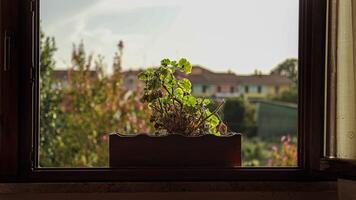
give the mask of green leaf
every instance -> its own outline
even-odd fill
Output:
[[[167,77],[166,75],[164,82],[165,80],[165,83],[171,86],[175,85],[176,83],[175,77],[172,75],[168,75]]]
[[[221,136],[221,133],[218,131],[217,131],[216,127],[212,128],[209,129],[210,133],[216,136]]]
[[[169,59],[164,59],[162,60],[161,61],[161,65],[165,67],[169,65],[171,62]]]
[[[178,64],[177,68],[178,67],[181,72],[185,72],[186,74],[190,74],[191,72],[192,67],[190,63],[187,59],[183,58],[179,60]]]
[[[154,74],[154,69],[150,68],[148,69],[147,69],[144,71],[138,74],[138,79],[142,81],[146,81],[152,79],[152,78]]]
[[[171,104],[169,103],[172,101],[168,98],[166,97],[162,97],[164,98],[160,98],[161,101],[163,105]]]
[[[174,92],[174,94],[178,99],[182,99],[183,97],[184,92],[183,91],[181,88],[176,88]]]
[[[137,77],[138,77],[139,80],[143,81],[147,80],[148,77],[147,76],[145,72],[140,72],[142,73],[139,73]]]
[[[212,115],[211,114],[211,113],[209,109],[206,109],[205,112],[206,116]]]
[[[178,81],[179,88],[180,86],[186,94],[187,93],[190,94],[191,92],[191,87],[192,87],[191,83],[188,79],[184,78]]]
[[[175,88],[177,80],[176,82],[176,80],[173,74],[171,74],[167,76],[166,77],[164,81],[164,84],[171,93],[172,91],[172,89]]]
[[[158,71],[159,69],[160,79],[161,80],[167,79],[165,78],[167,77],[171,77],[172,72],[171,69],[170,69],[166,67],[159,67]]]
[[[203,101],[203,105],[206,106],[210,104],[212,102],[208,99],[204,99]]]
[[[187,100],[186,101],[188,105],[192,107],[196,106],[196,98],[192,96],[187,96]]]
[[[178,65],[177,61],[171,61],[171,65],[174,67],[177,67]]]
[[[217,126],[219,125],[220,121],[216,115],[212,115],[212,116],[208,118],[207,123],[209,126],[210,133],[217,136],[221,136],[220,132],[218,131],[217,130]]]
[[[220,122],[220,121],[216,115],[212,115],[211,118],[210,116],[208,120],[209,124],[210,125],[213,127],[216,127]]]
[[[161,82],[158,78],[154,78],[154,79],[148,81],[147,86],[148,89],[151,90],[156,90],[160,88],[161,86]]]

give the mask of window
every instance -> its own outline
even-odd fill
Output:
[[[277,79],[268,74],[276,68],[283,69],[283,65],[289,58],[298,59],[298,12],[299,8],[297,0],[280,3],[278,9],[270,4],[259,0],[234,2],[229,0],[207,2],[202,9],[198,0],[187,3],[179,0],[161,1],[154,0],[149,3],[124,1],[120,4],[107,0],[99,0],[94,4],[98,8],[91,10],[92,2],[74,3],[70,1],[40,1],[40,28],[42,35],[40,42],[40,104],[39,111],[40,130],[39,167],[104,167],[108,165],[108,133],[115,132],[131,135],[142,133],[151,134],[157,130],[152,124],[148,105],[139,100],[143,95],[143,81],[129,81],[151,65],[144,62],[159,66],[159,61],[165,57],[177,58],[180,54],[194,62],[192,72],[201,71],[191,76],[185,75],[187,79],[202,86],[202,95],[218,106],[222,98],[226,103],[221,107],[221,119],[227,126],[230,131],[243,133],[245,137],[242,150],[244,167],[251,166],[255,167],[272,166],[297,167],[297,105],[288,108],[276,101],[266,104],[255,99],[269,99],[261,96],[263,83],[267,81],[277,83]],[[59,69],[63,71],[69,87],[49,91],[45,86],[55,81],[49,71],[53,70],[54,78]],[[289,144],[292,154],[287,163],[273,156],[275,153],[280,154],[284,142]],[[246,99],[236,93],[230,85],[237,82],[247,85],[246,93],[252,94]],[[255,58],[258,50],[270,51],[273,46],[275,56]],[[221,52],[217,54],[203,47],[204,41],[209,41]],[[76,6],[82,7],[83,18],[76,18],[77,12],[70,11]],[[265,30],[265,22],[258,21],[259,15],[269,19],[268,23],[272,28]],[[238,38],[259,38],[257,43],[246,43]],[[263,69],[258,69],[258,76],[254,75],[254,69],[248,66],[269,65]],[[271,14],[271,10],[278,10],[283,7],[290,13]],[[246,13],[245,10],[255,10],[256,3],[270,7],[266,9],[259,7],[256,11]],[[244,22],[243,17],[251,18],[255,28]],[[240,56],[240,61],[233,60],[231,54],[236,51]],[[79,30],[68,35],[63,27]],[[219,31],[211,31],[210,23],[214,23]],[[56,48],[51,41],[45,39],[50,36],[55,40]],[[56,14],[60,9],[63,16],[59,19]],[[220,14],[216,16],[210,15],[213,10]],[[196,9],[200,9],[200,16],[196,17]],[[289,38],[283,42],[279,39],[284,36]],[[230,66],[234,69],[226,69],[220,66]],[[247,75],[242,78],[242,71],[246,71]],[[286,29],[290,29],[288,34],[282,33]],[[297,85],[287,88],[296,90]],[[231,9],[234,5],[240,12]],[[294,95],[294,103],[299,96]],[[285,120],[282,127],[279,122]],[[275,76],[283,76],[281,72]],[[262,30],[264,38],[260,37]],[[262,70],[267,71],[262,76]]]
[[[31,32],[31,24],[36,21],[39,22],[38,14],[39,10],[34,9],[35,13],[34,21],[31,21],[31,15],[26,11],[30,6],[30,1],[21,2],[20,16],[26,16],[21,18],[21,29],[16,31],[23,31],[19,35],[24,36],[22,47],[17,54],[11,54],[15,57],[20,57],[23,59],[13,59],[20,63],[13,63],[14,67],[11,71],[1,72],[2,77],[14,77],[14,79],[3,79],[5,84],[2,85],[1,92],[9,95],[6,101],[1,102],[5,118],[5,123],[12,119],[11,126],[5,126],[6,132],[15,132],[15,135],[2,135],[1,142],[8,141],[2,148],[7,150],[12,149],[16,146],[22,147],[10,154],[2,150],[0,157],[1,159],[10,156],[12,159],[7,166],[1,165],[11,175],[16,175],[17,169],[25,174],[31,174],[30,179],[47,180],[139,180],[158,179],[160,173],[162,169],[109,169],[103,170],[95,168],[90,170],[80,169],[62,169],[38,168],[39,164],[38,156],[38,148],[43,141],[38,140],[38,130],[35,125],[41,122],[36,119],[38,109],[31,109],[39,100],[35,94],[40,92],[37,73],[36,68],[21,68],[18,66],[31,66],[32,56],[38,53],[32,51],[32,47],[39,51],[38,43],[32,43],[32,37],[39,42],[39,36],[38,31]],[[323,33],[324,24],[321,16],[325,13],[325,3],[317,1],[313,2],[314,6],[310,7],[305,1],[301,1],[300,5],[301,13],[300,27],[299,44],[299,52],[300,66],[302,70],[300,77],[302,96],[306,98],[312,98],[304,96],[311,91],[321,95],[313,95],[313,101],[303,101],[299,107],[301,113],[305,114],[299,122],[299,127],[300,133],[299,140],[304,144],[310,144],[303,140],[316,141],[322,131],[322,119],[316,114],[308,113],[309,107],[323,104],[323,91],[319,89],[323,84],[322,72],[323,60],[321,58],[323,54]],[[310,153],[306,150],[310,147],[306,146],[298,150],[306,152],[298,155],[300,159],[300,163],[299,167],[291,169],[272,169],[267,173],[262,169],[253,169],[255,173],[259,176],[254,178],[248,173],[250,169],[246,171],[241,171],[238,169],[208,169],[204,170],[190,169],[164,169],[167,173],[166,179],[175,180],[202,180],[215,179],[226,180],[249,179],[249,180],[265,178],[274,179],[280,179],[293,177],[303,177],[298,175],[305,173],[304,169],[311,166],[315,166],[315,163],[309,161]],[[14,90],[10,92],[7,86],[17,83],[16,75],[18,71],[22,72],[18,82],[20,90]],[[316,106],[313,113],[323,113],[321,106]],[[7,107],[13,110],[18,109],[21,115],[17,115],[17,112],[11,112],[5,108]],[[316,23],[316,26],[306,26],[314,20],[322,23]],[[310,40],[311,36],[320,35],[317,40]],[[95,133],[89,129],[90,133],[87,138],[100,133]],[[68,109],[66,104],[61,105],[60,109]],[[32,85],[28,84],[28,77],[31,77],[30,81],[34,80]],[[305,67],[313,63],[313,70]],[[35,30],[39,30],[38,24],[34,23]],[[18,99],[22,104],[13,104]],[[120,57],[120,47],[116,47]],[[315,8],[315,12],[306,12],[311,10]],[[120,59],[118,64],[126,61]],[[312,83],[316,84],[304,85],[304,83]],[[35,63],[39,63],[35,56]],[[2,29],[6,29],[10,27],[2,27]],[[57,119],[57,116],[50,116]],[[34,78],[30,75],[34,73]],[[64,145],[67,141],[62,141]],[[31,146],[35,146],[33,151]],[[316,149],[316,151],[321,151],[321,149]],[[125,45],[124,48],[130,48]],[[313,75],[313,79],[309,78]],[[22,98],[17,98],[21,95]]]
[[[230,88],[230,93],[234,93],[235,91],[234,92],[234,87],[232,85]]]
[[[279,94],[279,86],[275,86],[275,94]]]
[[[202,92],[205,93],[207,92],[208,87],[205,85],[203,85],[202,88]]]
[[[52,1],[40,1],[40,29],[42,33],[40,40],[40,92],[39,167],[107,167],[110,156],[108,148],[108,133],[117,132],[121,134],[133,135],[141,133],[152,134],[158,129],[153,126],[149,104],[140,102],[143,95],[143,82],[137,80],[137,76],[142,70],[159,65],[159,61],[167,56],[171,59],[181,55],[191,59],[193,75],[179,75],[202,87],[201,93],[196,94],[197,99],[201,95],[213,102],[210,109],[214,111],[214,106],[226,101],[218,112],[222,112],[220,118],[231,132],[243,132],[244,140],[242,145],[243,167],[297,167],[297,104],[298,95],[293,96],[293,105],[287,108],[282,104],[266,96],[261,96],[262,84],[270,82],[275,84],[286,74],[296,77],[283,69],[288,59],[298,59],[298,12],[299,8],[297,0],[279,3],[279,9],[268,3],[257,0],[250,2],[235,2],[228,0],[207,2],[202,9],[198,0],[187,2],[177,0],[163,1],[153,0],[149,3],[125,1],[120,4],[107,0],[97,0],[94,5],[98,8],[91,10],[92,2]],[[70,87],[49,90],[45,86],[57,81],[52,76],[66,81]],[[239,83],[246,86],[247,99],[234,92],[234,88],[230,84]],[[275,56],[256,58],[256,51],[271,51],[271,46],[279,51],[274,51]],[[207,40],[220,51],[219,55],[206,49],[202,45]],[[282,150],[285,142],[291,154],[288,161],[282,161]],[[269,19],[268,23],[271,27],[268,32],[263,28],[267,22],[258,21],[259,15]],[[82,7],[83,18],[76,18],[77,12],[70,11],[76,6]],[[259,38],[257,43],[246,43],[238,38]],[[270,7],[266,9],[259,8],[255,11],[246,13],[242,11],[256,9],[256,3]],[[271,14],[271,10],[278,10],[283,7],[290,13]],[[244,22],[243,17],[251,18],[255,28]],[[237,52],[241,61],[233,60],[230,52]],[[79,30],[68,35],[62,27]],[[249,67],[255,65],[270,65],[256,70]],[[211,31],[211,23],[215,24],[220,31]],[[63,7],[61,13],[67,13],[59,19],[56,14]],[[285,89],[296,91],[298,86],[294,85]],[[197,8],[201,11],[199,17],[195,16]],[[210,15],[215,9],[219,17]],[[46,37],[53,37],[54,42],[48,41]],[[62,71],[63,78],[55,74]],[[289,29],[289,34],[283,33],[284,29]],[[284,41],[279,40],[284,36],[289,38]],[[220,66],[229,66],[233,69],[226,69]],[[277,71],[274,76],[269,74],[273,71]],[[233,5],[240,11],[232,10]],[[268,100],[269,104],[258,100]],[[243,76],[242,71],[246,71],[247,75]],[[262,29],[264,38],[260,38]],[[128,27],[127,22],[133,22]],[[224,21],[223,25],[217,21]]]
[[[249,93],[249,86],[245,86],[244,88],[246,89],[244,89],[246,94]]]

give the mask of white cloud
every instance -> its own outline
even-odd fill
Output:
[[[104,55],[109,66],[117,44],[118,40],[124,40],[125,44],[124,57],[124,66],[132,68],[156,64],[164,57],[174,58],[187,57],[194,63],[204,65],[214,70],[220,71],[230,69],[238,73],[251,73],[257,68],[267,73],[275,65],[287,57],[297,57],[298,47],[298,0],[221,0],[217,1],[189,0],[96,0],[86,4],[82,1],[77,12],[62,10],[63,16],[51,21],[51,10],[44,10],[42,18],[44,31],[48,34],[56,37],[59,50],[56,58],[60,61],[58,65],[65,65],[62,61],[69,62],[72,43],[83,39],[89,52],[93,52]],[[69,4],[73,1],[43,1],[42,4]],[[43,6],[48,9],[64,6]]]

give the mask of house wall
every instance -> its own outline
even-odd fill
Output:
[[[221,91],[219,92],[222,93],[231,93],[231,87],[234,87],[234,91],[238,88],[235,88],[236,86],[228,84],[218,84],[220,85],[216,85],[215,88],[215,92],[218,92],[218,87],[220,86]]]
[[[266,86],[266,93],[269,95],[275,96],[280,94],[284,92],[285,91],[289,90],[290,86],[291,85],[278,85],[279,89],[278,93],[276,93],[276,86],[274,85],[269,85],[271,86]]]
[[[261,85],[261,91],[259,94],[258,89],[258,85],[241,85],[239,87],[239,94],[244,96],[245,99],[256,98],[265,98],[267,97],[267,93],[268,89],[267,86],[265,86]],[[248,86],[249,90],[247,94],[245,91],[245,87]]]
[[[214,94],[215,92],[215,87],[211,85],[205,84],[207,85],[199,84],[192,84],[192,93],[193,95],[202,96],[210,96]],[[206,86],[206,91],[207,92],[203,93],[203,87]]]
[[[239,95],[243,95],[245,99],[259,99],[266,98],[269,96],[276,96],[279,94],[280,94],[285,91],[289,90],[290,86],[288,85],[278,85],[279,89],[279,91],[280,92],[276,93],[275,85],[261,85],[261,91],[259,94],[258,89],[258,85],[248,85],[240,84],[238,90]],[[245,93],[245,86],[248,86],[249,88],[249,92],[247,93]]]

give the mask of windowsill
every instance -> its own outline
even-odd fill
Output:
[[[93,182],[89,183],[0,183],[0,194],[29,193],[122,193],[155,192],[290,192],[335,192],[337,188],[336,182]]]

